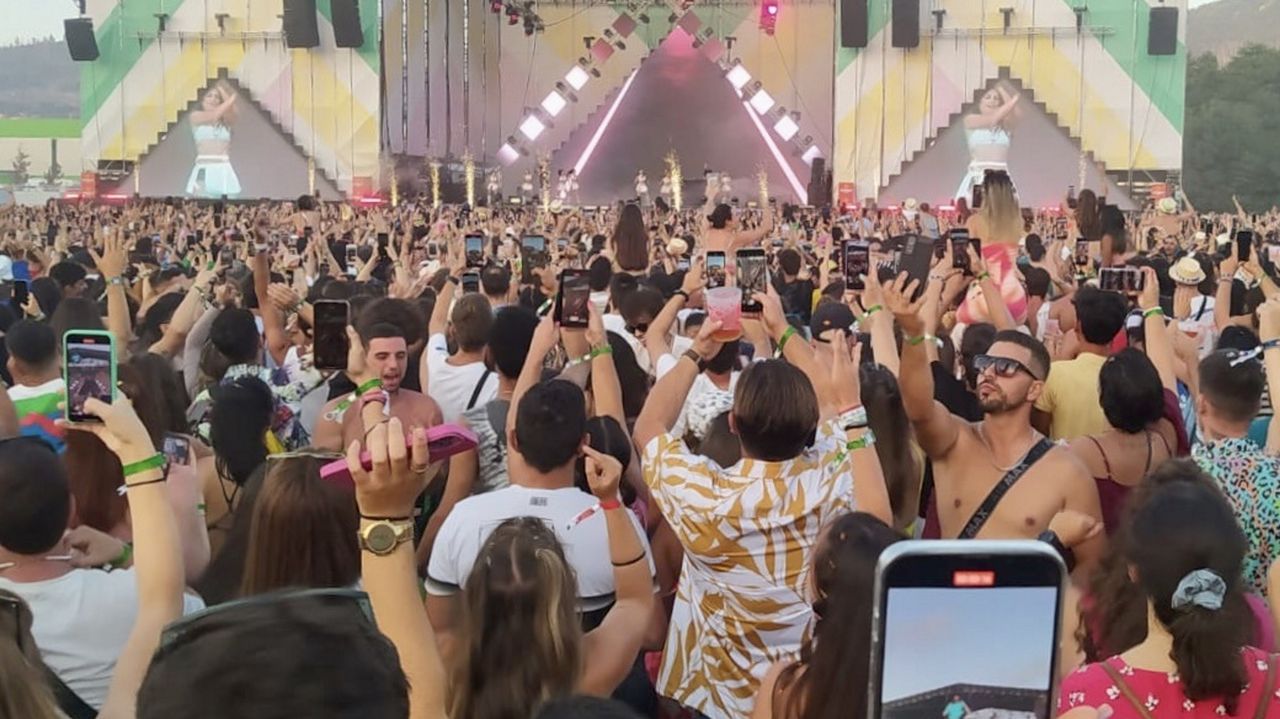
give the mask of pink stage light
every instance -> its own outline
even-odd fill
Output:
[[[770,134],[761,121],[749,102],[742,102],[743,106],[773,157],[799,199],[802,205],[808,205],[808,197],[807,190],[797,177],[782,153],[774,142]]]
[[[622,87],[617,97],[604,117],[574,167],[575,174],[580,177],[604,134],[611,122],[618,108],[628,93],[639,71],[638,67],[628,78]]]

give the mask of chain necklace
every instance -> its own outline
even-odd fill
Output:
[[[1006,467],[1002,467],[995,462],[994,451],[987,437],[985,429],[985,421],[979,425],[979,430],[980,439],[987,450],[990,463],[1003,475],[1011,471],[1022,463],[1026,457],[1039,441],[1042,436],[1038,431],[1033,430],[1033,438],[1030,444],[1027,448],[1015,462]]]

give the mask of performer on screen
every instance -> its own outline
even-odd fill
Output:
[[[635,181],[635,188],[636,194],[639,200],[639,203],[642,208],[648,207],[650,203],[648,183],[646,173],[641,169],[637,175]]]
[[[241,187],[237,175],[231,163],[229,154],[236,117],[235,107],[237,96],[229,83],[221,79],[217,84],[206,90],[201,99],[199,109],[191,112],[189,118],[196,146],[196,159],[186,187],[186,195],[208,198],[232,197],[240,195]]]
[[[580,184],[575,169],[569,169],[566,174],[567,196],[566,202],[573,206],[578,206],[581,204],[580,195]]]
[[[1020,98],[1019,94],[1008,88],[1001,82],[985,92],[974,111],[964,118],[966,139],[970,154],[970,161],[967,172],[955,194],[956,198],[970,198],[974,186],[982,183],[986,171],[997,171],[1008,172],[1008,161],[1012,138],[1012,125],[1016,117],[1014,113]]]
[[[487,187],[488,205],[492,207],[496,204],[501,191],[502,181],[501,169],[494,169],[488,176]]]

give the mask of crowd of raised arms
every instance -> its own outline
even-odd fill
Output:
[[[507,719],[542,717],[865,718],[876,562],[884,549],[905,538],[1046,540],[1070,568],[1054,717],[1280,717],[1275,634],[1280,624],[1280,429],[1268,398],[1280,391],[1280,212],[1205,214],[1170,198],[1128,213],[1085,190],[1052,210],[1023,211],[1007,176],[988,175],[982,206],[833,209],[746,205],[470,208],[407,200],[394,208],[319,203],[147,201],[0,207],[0,437],[0,719],[300,717]],[[115,373],[106,382],[68,376],[66,340],[77,335],[112,339]],[[562,277],[590,284],[582,318],[567,323]],[[748,290],[736,310],[711,307],[719,285]],[[735,258],[763,251],[768,277],[735,269]],[[441,425],[467,449],[432,457]],[[1016,468],[1021,480],[992,504],[990,494]],[[88,420],[66,422],[65,403],[75,400]],[[335,305],[345,313],[336,333],[322,326]],[[912,264],[919,241],[928,242],[932,262]],[[967,716],[957,699],[945,719]]]

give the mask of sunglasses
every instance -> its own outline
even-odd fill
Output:
[[[988,368],[992,368],[995,374],[1000,377],[1009,378],[1016,376],[1020,372],[1025,373],[1033,379],[1039,381],[1040,379],[1029,367],[1017,360],[1011,358],[999,357],[984,354],[974,357],[973,364],[975,370],[980,374],[984,373]]]

